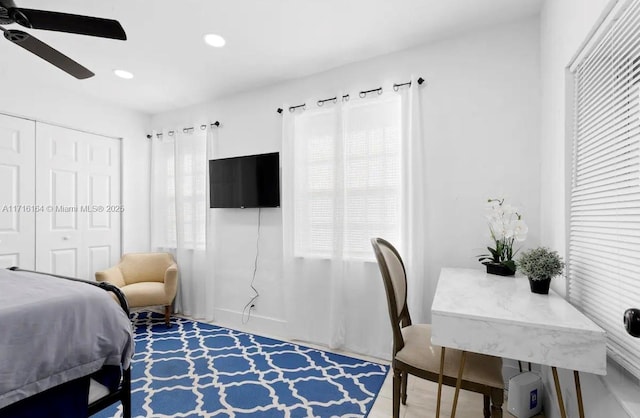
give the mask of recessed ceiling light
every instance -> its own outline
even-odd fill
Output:
[[[223,47],[226,43],[225,39],[221,36],[216,34],[208,34],[204,36],[204,38],[205,42],[210,45],[214,47]]]
[[[135,76],[133,74],[129,72],[124,70],[117,69],[113,71],[115,75],[121,78],[126,79],[131,79]]]

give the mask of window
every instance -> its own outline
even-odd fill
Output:
[[[206,246],[206,211],[208,206],[207,185],[207,160],[201,156],[206,154],[204,138],[190,137],[184,135],[177,140],[183,142],[178,144],[177,161],[179,188],[181,192],[179,199],[172,197],[179,211],[177,215],[181,218],[176,218],[175,209],[173,213],[173,218],[169,220],[180,225],[179,230],[182,234],[183,246],[186,248],[204,250]],[[173,242],[177,242],[177,235],[173,235]],[[169,189],[175,190],[175,185]],[[176,182],[175,176],[172,181]],[[178,230],[172,233],[177,234]],[[176,230],[175,226],[171,229]]]
[[[294,252],[296,256],[328,257],[335,253],[348,258],[371,260],[373,256],[370,246],[370,237],[381,236],[394,242],[400,242],[401,218],[400,214],[401,194],[401,100],[399,94],[349,102],[330,108],[321,108],[308,111],[296,116],[294,121],[295,167]]]
[[[203,132],[174,135],[154,140],[152,144],[152,247],[167,249],[182,248],[204,250],[206,246],[207,176],[206,141]]]
[[[640,8],[640,1],[634,0],[621,13],[602,37],[577,65],[574,72],[575,88],[575,114],[570,214],[568,271],[570,300],[608,333],[608,355],[640,379],[640,341],[626,334],[623,325],[623,313],[627,308],[640,306]]]

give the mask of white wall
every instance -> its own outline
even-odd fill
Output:
[[[123,160],[122,165],[122,202],[125,208],[122,221],[123,233],[123,252],[140,251],[149,251],[149,224],[148,220],[149,206],[148,192],[149,184],[149,144],[145,136],[150,118],[146,115],[96,101],[86,97],[82,97],[52,88],[39,85],[35,82],[29,85],[22,85],[3,83],[0,95],[0,112],[87,131],[103,135],[123,138],[122,143]]]
[[[567,72],[566,68],[610,2],[610,0],[545,0],[541,14],[541,83],[542,87],[541,114],[541,156],[540,239],[542,244],[557,250],[564,255],[566,251],[566,200],[569,192],[567,185],[566,176],[569,140],[564,136],[569,116],[566,106],[571,105],[567,97]],[[582,375],[581,381],[587,417],[624,417],[628,416],[610,390],[608,384],[612,378],[602,379],[594,375]],[[564,393],[568,416],[577,416],[577,406],[572,374],[560,369],[560,377]],[[545,416],[552,418],[559,417],[553,382],[548,368],[544,368],[545,383],[547,390],[545,394],[545,404],[554,406],[545,408]],[[565,281],[559,278],[554,280],[553,286],[556,291],[565,294]]]
[[[489,242],[484,217],[484,203],[487,198],[504,195],[521,208],[532,232],[526,243],[530,247],[538,244],[539,218],[539,36],[537,19],[528,19],[343,67],[309,77],[216,100],[197,106],[154,116],[151,125],[156,129],[176,128],[220,120],[222,124],[216,155],[222,157],[281,150],[281,119],[275,108],[304,103],[314,106],[315,101],[341,92],[355,94],[360,90],[379,87],[390,88],[393,82],[404,82],[412,75],[425,77],[427,84],[422,87],[423,121],[429,157],[426,162],[428,211],[428,247],[425,257],[429,266],[424,304],[429,306],[441,266],[480,267],[475,258]],[[257,210],[214,210],[213,232],[217,250],[212,255],[216,264],[216,293],[217,319],[235,327],[241,326],[239,313],[252,294],[249,287],[255,253]],[[284,314],[282,279],[282,225],[280,208],[263,210],[260,256],[256,286],[260,292],[256,314],[265,317],[252,319],[254,330],[279,333],[283,326]]]

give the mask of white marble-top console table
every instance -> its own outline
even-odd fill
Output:
[[[441,271],[432,306],[432,344],[441,346],[552,366],[561,413],[564,417],[564,408],[557,378],[556,367],[573,370],[579,392],[579,371],[605,375],[606,371],[606,335],[604,331],[564,299],[551,290],[547,296],[530,293],[527,277],[507,277],[488,274],[481,270],[445,268]],[[582,409],[581,394],[578,392],[580,409]]]

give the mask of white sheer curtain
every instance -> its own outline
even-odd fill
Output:
[[[214,276],[210,260],[207,256],[208,166],[208,143],[212,143],[213,130],[191,130],[185,133],[176,129],[173,134],[167,130],[152,140],[151,232],[151,243],[153,251],[165,251],[173,253],[179,268],[179,285],[175,303],[176,311],[198,318],[213,319],[213,304]]]
[[[427,152],[422,124],[421,88],[414,77],[409,88],[400,90],[402,105],[402,176],[403,180],[402,205],[402,236],[400,249],[407,273],[408,287],[408,307],[414,323],[424,323],[430,316],[430,306],[425,306],[425,292],[430,290],[425,288],[427,269],[425,264],[427,233],[425,220],[427,211],[426,190],[426,171],[424,167]]]
[[[377,356],[388,357],[392,340],[383,285],[370,243],[370,237],[379,236],[389,240],[399,249],[405,260],[409,274],[410,307],[412,315],[417,321],[422,318],[424,266],[422,261],[424,248],[423,206],[424,180],[422,172],[423,152],[419,124],[419,98],[415,87],[398,92],[392,92],[292,113],[285,112],[283,123],[282,179],[282,200],[284,243],[284,271],[287,288],[287,315],[290,337]]]

